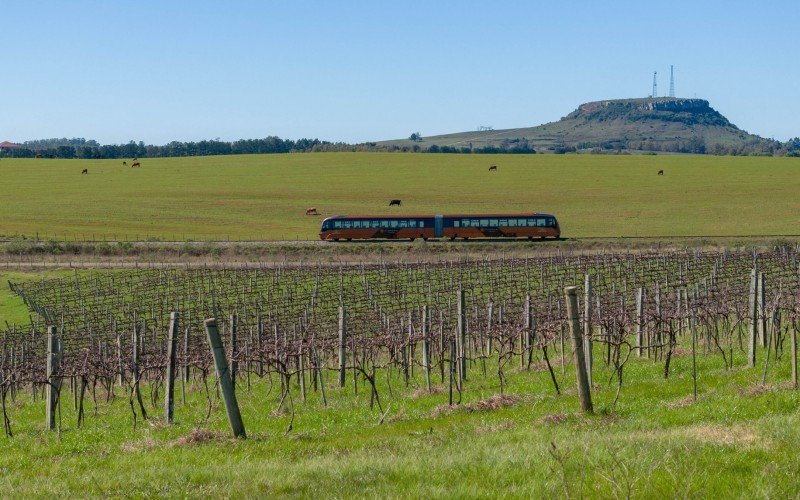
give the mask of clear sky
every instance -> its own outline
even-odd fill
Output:
[[[138,140],[161,145],[171,140],[234,139],[276,135],[286,138],[315,137],[326,140],[356,142],[407,137],[414,130],[426,135],[473,130],[482,124],[502,128],[532,126],[560,119],[585,101],[645,96],[651,92],[653,71],[658,71],[659,96],[669,92],[669,65],[674,64],[677,96],[705,98],[736,125],[752,133],[781,140],[800,135],[800,65],[796,62],[800,41],[800,10],[795,2],[685,1],[484,1],[317,1],[73,1],[1,0],[0,5],[0,141],[60,137],[83,137],[110,144]]]

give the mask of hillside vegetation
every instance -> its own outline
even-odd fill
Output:
[[[559,121],[534,127],[459,133],[424,137],[422,141],[389,141],[381,145],[426,149],[461,148],[476,150],[495,148],[513,151],[517,149],[559,153],[580,150],[597,152],[627,150],[743,155],[752,154],[792,154],[795,146],[793,141],[785,144],[756,136],[739,129],[703,99],[656,98],[597,101],[583,104]]]

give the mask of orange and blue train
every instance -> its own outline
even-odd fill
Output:
[[[554,215],[541,213],[501,214],[414,215],[377,215],[333,216],[323,220],[319,235],[322,240],[338,241],[343,240],[350,241],[358,239],[408,239],[412,241],[418,238],[425,240],[433,238],[460,239],[465,240],[483,238],[525,238],[530,239],[561,238],[561,231],[558,221]]]

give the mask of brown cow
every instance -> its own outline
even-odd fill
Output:
[[[314,216],[319,215],[316,208],[314,207],[309,207],[311,208],[307,208],[306,213],[307,216]]]
[[[664,175],[664,170],[659,170],[657,175]]]
[[[140,167],[140,162],[136,161],[131,164],[131,168],[138,167]]]
[[[88,169],[83,169],[81,173],[82,174],[88,174]]]
[[[401,206],[402,204],[401,200],[399,199],[393,199],[391,200],[390,201],[389,206],[398,205],[396,206]]]
[[[497,167],[496,165],[493,165],[489,166],[489,171],[497,171]]]
[[[125,161],[123,161],[122,164],[123,166],[127,166],[127,162]]]

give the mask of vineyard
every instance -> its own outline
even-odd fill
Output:
[[[222,390],[234,435],[245,437],[245,425],[236,406],[236,393],[266,380],[279,393],[279,407],[290,413],[313,391],[327,404],[326,392],[338,387],[369,394],[369,404],[382,420],[386,408],[382,402],[397,383],[424,388],[442,387],[442,403],[458,406],[474,379],[490,380],[502,399],[510,370],[530,370],[531,376],[547,378],[555,395],[578,381],[582,407],[591,413],[592,376],[601,365],[613,373],[614,405],[637,380],[624,377],[631,359],[646,358],[663,366],[663,377],[669,378],[672,360],[679,355],[692,355],[695,398],[697,393],[696,356],[716,357],[727,371],[736,368],[737,360],[757,369],[765,381],[772,367],[789,359],[796,387],[796,332],[800,318],[800,275],[797,249],[781,247],[768,252],[685,252],[650,254],[623,253],[409,264],[386,263],[352,266],[279,266],[244,269],[207,269],[140,270],[89,274],[10,285],[32,311],[30,325],[8,325],[2,333],[2,404],[6,436],[13,435],[13,414],[7,402],[23,392],[44,402],[47,428],[57,428],[56,410],[69,393],[76,409],[79,427],[85,422],[84,399],[100,389],[108,396],[117,391],[128,398],[132,426],[148,419],[173,419],[174,398],[185,400],[188,385],[203,386],[210,413],[214,397]]]

